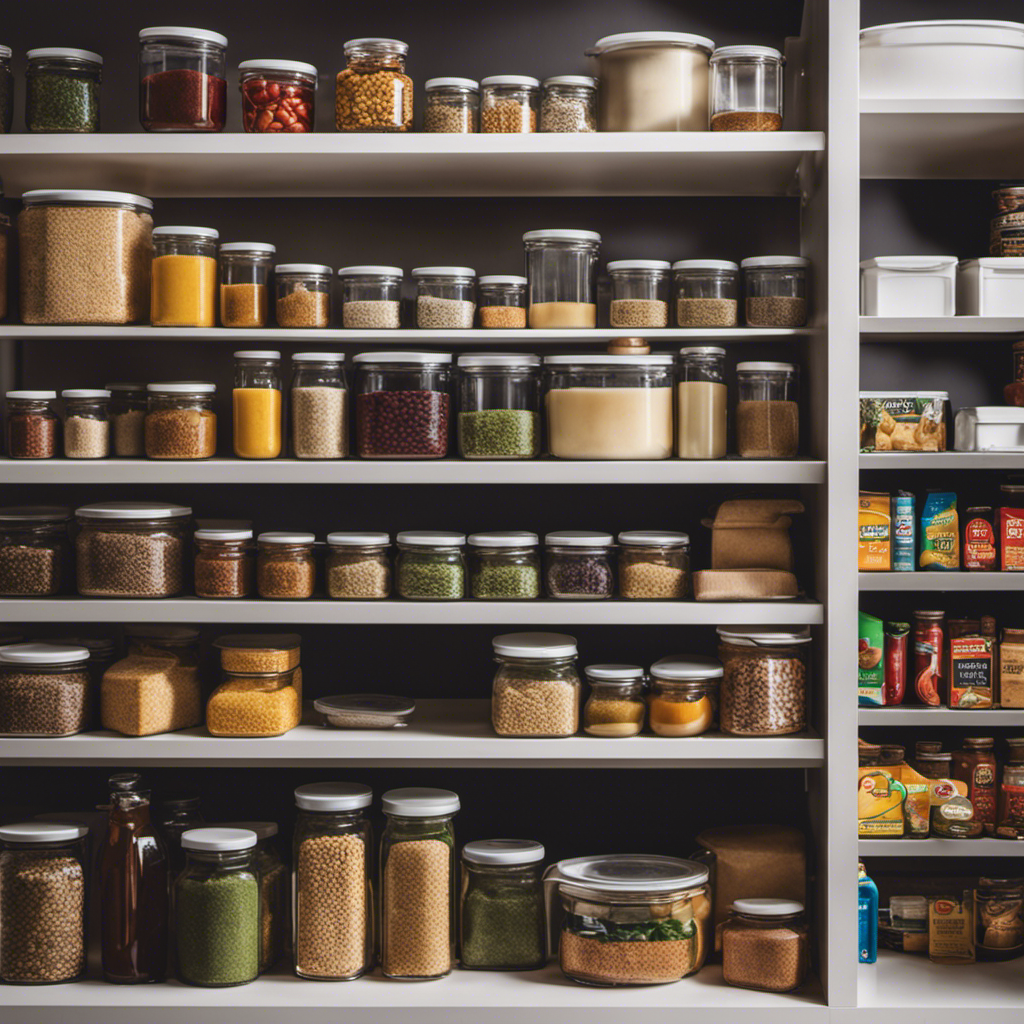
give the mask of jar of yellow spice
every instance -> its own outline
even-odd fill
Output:
[[[642,730],[645,716],[644,687],[645,676],[642,667],[628,664],[599,664],[585,667],[584,672],[592,691],[583,710],[584,731],[591,735],[605,737],[635,736]]]
[[[268,326],[269,316],[270,275],[277,247],[272,244],[257,242],[234,242],[220,245],[220,316],[222,326],[232,328],[262,328]]]
[[[234,452],[239,458],[260,459],[276,458],[280,455],[282,446],[282,389],[280,375],[280,352],[269,350],[247,350],[234,352],[235,366],[235,379],[233,393]]]
[[[215,228],[176,225],[153,228],[154,259],[152,263],[151,319],[153,326],[200,327],[215,327],[216,286],[217,276],[216,243],[220,234]]]
[[[714,725],[717,717],[718,697],[723,668],[717,659],[704,656],[687,655],[664,658],[651,666],[651,692],[648,704],[651,728],[657,735],[671,737],[695,736],[705,732]]]

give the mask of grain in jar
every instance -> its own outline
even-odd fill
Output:
[[[361,600],[383,599],[390,596],[392,578],[389,554],[390,534],[383,532],[348,532],[338,531],[327,535],[328,552],[325,571],[328,596],[336,599]]]
[[[94,701],[92,681],[87,670],[89,652],[85,647],[45,643],[22,643],[0,647],[0,735],[60,737],[72,735],[90,727]]]
[[[537,131],[538,116],[537,109],[541,82],[536,78],[520,75],[496,75],[481,79],[480,130],[485,133],[533,133]]]
[[[777,131],[781,129],[783,118],[783,55],[772,47],[756,45],[734,45],[717,48],[710,59],[711,82],[710,127],[712,131]]]
[[[375,330],[382,329],[398,329],[401,325],[401,291],[403,272],[401,268],[381,265],[358,265],[339,268],[338,273],[342,311],[342,326],[347,329]]]
[[[348,456],[348,392],[343,366],[345,354],[328,352],[300,352],[292,355],[293,371],[290,391],[292,431],[292,446],[295,457],[303,459],[336,459]]]
[[[597,326],[596,289],[594,279],[602,236],[594,231],[579,229],[536,229],[523,234],[528,280],[528,321],[531,328],[545,329],[558,328],[593,328]]]
[[[112,454],[116,457],[140,458],[145,456],[145,435],[144,428],[148,398],[146,383],[124,382],[107,383],[105,387],[111,394],[108,412],[110,427]]]
[[[619,553],[618,575],[620,596],[627,599],[654,600],[683,599],[689,594],[689,535],[684,533],[669,531],[624,531],[618,535]]]
[[[745,317],[748,327],[762,327],[797,328],[807,324],[807,278],[810,261],[804,257],[786,256],[763,256],[744,259],[741,263],[745,288]]]
[[[521,329],[527,327],[527,305],[526,298],[527,278],[516,275],[483,275],[478,280],[478,314],[479,326],[484,329]]]
[[[492,723],[496,734],[504,736],[533,737],[571,736],[578,730],[581,686],[576,667],[577,648],[575,638],[566,634],[538,632],[505,634],[494,638],[492,644],[498,668],[494,678],[492,694]]]
[[[460,456],[470,459],[508,459],[537,457],[540,446],[540,358],[536,355],[504,353],[477,353],[458,357],[458,394],[459,398],[458,439]]]
[[[688,259],[672,263],[676,298],[676,325],[680,327],[734,327],[738,325],[739,265],[731,261],[712,259]]]
[[[612,597],[614,592],[614,572],[612,560],[613,535],[598,531],[556,531],[545,535],[545,584],[548,595],[553,598],[575,599],[602,599]]]
[[[285,672],[300,664],[301,640],[299,634],[275,634],[255,633],[222,635],[212,643],[220,652],[221,669],[229,673],[252,673]]]
[[[297,667],[286,672],[250,674],[225,673],[224,680],[211,694],[206,707],[206,726],[212,736],[264,737],[282,735],[300,724],[302,713],[301,689],[302,683],[302,668]]]
[[[234,387],[232,393],[233,415],[233,447],[235,455],[240,458],[257,459],[277,458],[280,454],[282,446],[282,388],[280,374],[280,352],[272,350],[242,350],[234,353],[235,367]]]
[[[736,429],[738,454],[745,458],[794,458],[799,448],[798,366],[789,363],[756,361],[737,363],[737,386]]]
[[[465,561],[462,550],[466,543],[466,534],[444,531],[401,531],[397,536],[398,551],[395,568],[395,589],[399,597],[417,600],[459,600],[465,595]]]
[[[274,270],[274,283],[276,295],[275,313],[278,326],[289,328],[327,328],[330,324],[330,300],[333,272],[332,267],[316,264],[290,263],[275,265]]]
[[[659,736],[682,737],[699,735],[708,731],[716,724],[723,667],[717,659],[698,655],[666,657],[655,662],[650,671],[651,687],[648,703],[651,730]]]
[[[183,460],[211,458],[216,453],[217,433],[217,416],[212,407],[217,385],[209,382],[157,382],[147,386],[148,402],[144,426],[145,450],[147,458]]]
[[[769,992],[787,992],[798,988],[805,979],[809,961],[808,937],[803,904],[797,901],[773,898],[750,898],[733,901],[730,916],[723,925],[721,939],[723,980],[729,985]]]
[[[156,326],[212,327],[215,323],[217,275],[216,245],[220,232],[210,227],[173,225],[156,227],[153,232],[154,256],[152,270],[151,322]]]
[[[676,389],[677,397],[677,456],[684,459],[721,459],[727,453],[727,404],[728,390],[724,381],[725,371],[724,365],[725,349],[717,346],[694,346],[680,349]]]
[[[428,79],[424,84],[425,96],[423,118],[423,131],[427,133],[474,133],[478,131],[480,98],[478,82],[472,79],[456,77],[443,77]]]
[[[589,76],[571,75],[561,75],[544,79],[540,115],[540,131],[552,133],[588,133],[597,131],[597,79]]]
[[[404,73],[408,44],[395,39],[368,37],[345,41],[344,50],[347,66],[337,75],[336,86],[335,118],[337,130],[344,132],[383,132],[408,131],[412,128],[414,104],[412,80]]]
[[[225,122],[227,85],[225,75],[225,56],[228,40],[222,33],[204,29],[175,26],[157,26],[142,29],[139,33],[139,113],[141,124],[146,131],[166,132],[221,131]]]
[[[459,330],[472,328],[475,314],[475,269],[467,267],[446,266],[417,267],[410,272],[417,285],[417,326],[421,329]]]
[[[662,328],[668,326],[669,262],[661,260],[628,259],[608,262],[607,269],[611,284],[610,326],[620,328]]]
[[[255,569],[251,529],[214,529],[198,529],[194,535],[195,554],[194,569],[194,585],[196,596],[204,598],[239,598],[251,596],[255,588]]]
[[[642,667],[628,664],[600,664],[585,667],[584,674],[592,690],[583,709],[583,730],[590,735],[606,737],[626,737],[638,735],[643,729],[646,712],[644,693],[645,676]]]
[[[100,89],[103,59],[99,54],[88,50],[60,47],[30,49],[26,55],[27,61],[25,77],[25,121],[28,132],[53,133],[90,133],[100,131]]]
[[[219,254],[219,297],[221,326],[232,328],[262,328],[269,324],[270,275],[276,248],[273,244],[260,242],[233,242],[220,245]]]
[[[70,546],[67,527],[71,514],[69,509],[56,506],[14,506],[0,508],[0,596],[53,596],[59,594],[70,582]]]
[[[56,398],[56,392],[47,390],[14,390],[6,392],[7,408],[5,428],[7,456],[12,459],[52,459],[57,453],[57,439],[59,435],[59,420],[51,404]]]
[[[475,599],[509,600],[533,599],[540,597],[541,573],[537,534],[525,531],[507,531],[471,534],[468,539],[470,550],[469,566],[470,592]]]
[[[66,389],[61,394],[65,402],[64,437],[64,454],[66,458],[79,459],[97,459],[107,457],[110,453],[110,426],[108,414],[108,403],[111,393],[104,389]]]
[[[313,552],[315,537],[312,533],[264,532],[257,537],[258,550],[257,563],[257,590],[260,597],[271,599],[303,599],[311,597],[313,593],[316,573]]]

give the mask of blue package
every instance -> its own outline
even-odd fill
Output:
[[[878,927],[878,892],[876,884],[867,874],[862,862],[858,867],[858,913],[859,935],[859,962],[864,963],[874,963],[877,959]]]
[[[892,519],[893,523],[893,550],[892,567],[894,571],[914,571],[916,567],[916,530],[915,497],[911,492],[897,491],[893,499]]]

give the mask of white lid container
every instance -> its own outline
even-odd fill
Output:
[[[954,429],[954,446],[956,451],[983,451],[1024,452],[1024,408],[1009,406],[993,406],[989,407],[969,407],[960,409],[956,414]]]
[[[956,313],[956,256],[885,256],[871,259],[861,262],[861,314],[867,316],[951,317]]]
[[[45,47],[28,50],[25,57],[30,61],[40,59],[70,59],[99,65],[103,65],[103,57],[95,52],[83,49],[62,47]]]
[[[685,681],[722,678],[724,669],[721,662],[713,657],[697,655],[687,655],[683,656],[671,656],[663,658],[653,664],[650,671],[651,675],[660,679],[674,681]]]
[[[985,257],[960,262],[957,280],[957,309],[960,315],[1010,317],[1024,317],[1024,257]]]
[[[439,89],[450,88],[459,88],[474,92],[479,91],[479,83],[472,79],[454,76],[448,76],[429,79],[424,83],[424,90],[428,92]]]
[[[139,31],[139,39],[140,43],[157,39],[168,40],[183,40],[208,43],[224,48],[228,45],[227,37],[218,32],[199,28],[175,26],[154,26]]]
[[[585,666],[584,672],[589,682],[607,685],[632,685],[642,681],[644,677],[644,670],[640,665],[609,663]]]
[[[337,531],[328,534],[326,540],[328,545],[339,547],[385,546],[390,544],[390,535],[386,532],[355,532]]]
[[[257,537],[258,544],[305,545],[311,545],[315,543],[315,537],[314,533],[297,532],[271,531],[260,533]]]
[[[500,532],[491,532],[475,533],[468,536],[469,546],[495,548],[504,548],[508,547],[523,548],[536,546],[539,540],[538,534],[526,531],[504,531]]]
[[[411,787],[388,790],[382,797],[382,810],[387,814],[409,817],[435,817],[454,814],[460,809],[460,801],[458,795],[451,791],[443,789]]]
[[[612,534],[599,531],[571,530],[569,531],[556,531],[547,533],[544,539],[545,545],[560,547],[611,547],[614,543],[614,538]]]
[[[492,644],[495,654],[507,657],[544,660],[575,657],[577,653],[577,646],[575,637],[565,634],[545,632],[523,632],[499,635],[493,639]]]
[[[229,852],[250,849],[256,845],[258,838],[254,831],[247,829],[219,827],[205,827],[186,831],[181,836],[180,842],[183,849],[210,852]]]
[[[72,665],[86,662],[89,658],[89,651],[85,647],[38,642],[9,645],[0,648],[0,664],[19,665],[27,667],[42,665]]]
[[[149,502],[115,501],[103,503],[97,503],[77,508],[75,515],[81,518],[110,520],[159,519],[170,519],[186,517],[192,514],[191,507]]]
[[[0,826],[0,840],[13,843],[67,843],[80,839],[89,833],[88,827],[71,823],[64,823],[40,821],[31,821]]]
[[[351,783],[323,782],[301,785],[294,790],[296,806],[302,809],[325,812],[334,811],[349,811],[368,807],[372,802],[372,791],[370,787],[361,784]]]
[[[399,544],[416,547],[460,547],[466,544],[466,535],[458,532],[446,531],[403,531],[398,533],[396,539]]]
[[[665,531],[633,530],[620,532],[618,536],[618,543],[625,546],[646,547],[670,547],[689,546],[690,540],[689,536],[686,532]]]
[[[463,860],[473,863],[498,866],[505,865],[521,865],[540,862],[544,859],[545,849],[541,843],[531,840],[497,839],[495,840],[479,840],[468,843],[463,847],[462,854]]]

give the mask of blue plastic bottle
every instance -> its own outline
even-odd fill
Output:
[[[877,959],[878,924],[878,904],[879,900],[877,886],[867,874],[863,863],[859,863],[858,868],[859,958],[860,963],[874,963]]]

